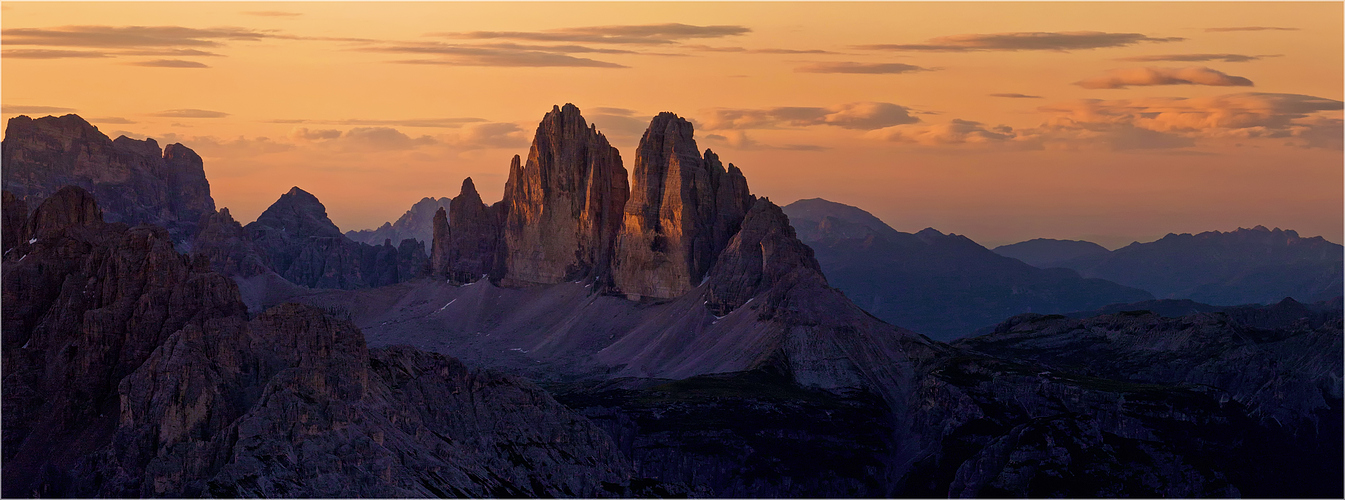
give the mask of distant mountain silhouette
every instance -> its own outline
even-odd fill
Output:
[[[849,298],[882,320],[943,340],[956,338],[1023,312],[1056,313],[1096,308],[1118,302],[1133,302],[1153,297],[1146,292],[1098,279],[1086,279],[1067,269],[1039,269],[991,251],[965,237],[928,228],[914,234],[898,232],[860,208],[820,199],[801,200],[784,207],[801,239],[812,246],[830,284],[844,291]]]
[[[1061,262],[1078,258],[1104,255],[1110,252],[1106,248],[1092,242],[1076,240],[1062,240],[1042,238],[1038,238],[1013,244],[1000,246],[993,249],[995,253],[1020,260],[1032,266],[1044,269],[1054,267],[1058,267]]]
[[[372,245],[380,245],[387,240],[398,242],[410,238],[425,244],[427,250],[433,241],[433,221],[435,213],[441,208],[447,210],[452,198],[444,197],[438,198],[426,197],[416,203],[394,222],[385,223],[376,229],[350,230],[344,234],[351,240]]]
[[[1341,295],[1345,275],[1342,271],[1343,247],[1319,237],[1302,238],[1293,230],[1269,229],[1257,225],[1254,229],[1240,229],[1230,232],[1210,231],[1197,234],[1171,234],[1151,243],[1135,243],[1108,253],[1083,256],[1055,263],[1060,266],[1076,270],[1086,277],[1104,279],[1151,292],[1158,298],[1189,299],[1214,305],[1265,304],[1291,297],[1301,302],[1315,302]]]
[[[296,186],[283,195],[254,221],[243,228],[257,248],[265,254],[265,260],[275,272],[293,284],[311,288],[358,288],[389,285],[421,276],[428,270],[428,257],[424,243],[404,238],[397,247],[388,238],[376,246],[349,240],[327,216],[325,206],[314,196]]]

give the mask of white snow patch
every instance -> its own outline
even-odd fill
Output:
[[[24,349],[28,348],[31,342],[31,337],[29,340],[25,342],[25,344],[20,348],[23,349]]]
[[[35,238],[31,238],[33,239],[28,240],[29,245],[30,244],[34,243],[39,239]]]
[[[455,298],[443,306],[437,311],[436,312],[444,310],[446,308],[453,303],[458,299]]]
[[[510,351],[516,351],[522,353],[527,353],[527,351],[523,349],[519,348],[511,348]]]
[[[20,262],[24,259],[25,259],[27,255],[26,254],[22,256],[21,257],[18,262]]]

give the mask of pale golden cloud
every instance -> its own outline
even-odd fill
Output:
[[[848,129],[871,130],[901,124],[918,122],[919,118],[912,116],[909,108],[890,103],[876,102],[855,102],[825,108],[817,107],[780,107],[764,109],[743,109],[721,108],[710,110],[710,116],[703,122],[706,130],[727,129],[762,129],[786,127],[803,127],[821,125],[830,125]]]
[[[209,66],[199,62],[175,59],[157,59],[155,60],[130,62],[126,65],[149,67],[174,68],[209,68]]]
[[[1205,67],[1192,66],[1183,68],[1132,68],[1113,70],[1102,76],[1087,79],[1074,83],[1084,88],[1093,89],[1123,89],[1129,86],[1186,85],[1229,86],[1254,86],[1253,82],[1247,78],[1229,75],[1222,72]]]

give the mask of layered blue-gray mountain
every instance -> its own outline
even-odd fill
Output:
[[[1342,267],[1345,249],[1318,236],[1309,238],[1300,237],[1296,231],[1257,226],[1251,229],[1240,228],[1230,232],[1210,231],[1197,234],[1169,234],[1159,240],[1147,243],[1136,242],[1114,251],[1102,253],[1095,252],[1052,262],[1048,265],[1072,269],[1087,277],[1104,279],[1148,291],[1160,298],[1187,299],[1218,305],[1267,304],[1291,297],[1301,302],[1316,302],[1342,295],[1345,274]],[[1038,249],[1022,248],[1026,242],[995,249],[1000,253],[1016,257],[1024,253],[1035,255],[1032,259],[1043,259],[1047,256]]]
[[[800,200],[784,207],[801,239],[813,248],[828,281],[858,305],[883,320],[943,340],[960,337],[1014,315],[1028,312],[1053,313],[1095,309],[1108,304],[1132,302],[1153,298],[1147,292],[1100,279],[1087,279],[1068,269],[1039,269],[997,254],[960,235],[939,233],[931,227],[914,234],[899,232],[860,208],[820,199]]]

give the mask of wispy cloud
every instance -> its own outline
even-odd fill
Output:
[[[245,11],[239,13],[246,15],[265,17],[294,17],[301,16],[302,13],[283,11],[268,10],[266,11]]]
[[[1073,32],[1023,32],[984,34],[962,34],[933,38],[921,44],[882,44],[860,45],[855,48],[871,50],[947,52],[1045,50],[1052,51],[1065,51],[1128,46],[1146,42],[1155,43],[1180,41],[1185,39],[1178,37],[1152,37],[1138,33],[1114,33],[1087,31]]]
[[[223,41],[260,40],[267,37],[267,33],[246,28],[228,27],[201,29],[176,26],[96,26],[83,25],[46,28],[11,28],[0,31],[0,42],[9,45],[59,46],[68,47],[113,48],[178,47],[215,47],[223,45]]]
[[[1223,27],[1207,28],[1205,32],[1228,32],[1251,31],[1298,31],[1300,28],[1286,27],[1251,26],[1246,26],[1242,27]]]
[[[624,65],[582,57],[567,55],[571,53],[631,53],[631,51],[608,49],[596,49],[574,45],[556,46],[522,45],[509,43],[470,45],[435,43],[414,43],[366,47],[358,50],[376,52],[438,56],[431,59],[396,60],[391,62],[406,64],[420,64],[466,66],[522,67],[575,67],[626,68]]]
[[[709,134],[705,136],[706,142],[725,146],[739,150],[772,150],[805,151],[813,152],[829,150],[829,147],[809,144],[792,144],[774,145],[761,143],[750,137],[745,131],[737,130],[732,130],[717,134]]]
[[[1118,61],[1141,62],[1161,62],[1165,61],[1182,62],[1204,62],[1208,61],[1235,62],[1245,62],[1258,60],[1269,57],[1277,57],[1280,55],[1255,55],[1227,54],[1165,54],[1163,55],[1150,55],[1125,57],[1114,59]]]
[[[652,119],[652,114],[642,114],[635,110],[610,107],[597,107],[586,110],[585,115],[588,122],[596,126],[599,131],[610,137],[638,137],[644,133]]]
[[[161,117],[184,118],[220,118],[229,116],[229,113],[215,111],[196,109],[173,109],[150,114],[147,116]]]
[[[1236,140],[1273,139],[1280,143],[1287,141],[1302,147],[1341,149],[1345,130],[1338,115],[1342,108],[1342,101],[1297,94],[1242,93],[1200,98],[1150,98],[1111,100],[1087,99],[1038,107],[1046,119],[1037,127],[1018,129],[1005,126],[989,126],[969,120],[955,119],[945,123],[900,125],[871,131],[865,136],[894,142],[929,147],[970,147],[974,148],[1143,150],[1187,148],[1208,140],[1232,139]]]
[[[1112,70],[1105,75],[1076,82],[1081,87],[1092,89],[1123,89],[1129,86],[1186,85],[1229,86],[1254,86],[1253,82],[1247,78],[1229,75],[1209,68],[1192,66],[1184,68],[1135,68]]]
[[[284,119],[267,120],[266,123],[299,124],[338,125],[401,127],[438,128],[460,128],[467,124],[485,122],[485,119],[469,117],[451,117],[447,118],[399,119],[356,119],[334,120]]]
[[[749,28],[733,25],[699,26],[675,23],[644,25],[622,25],[575,27],[526,32],[520,31],[487,31],[436,33],[430,35],[462,39],[506,39],[551,42],[602,43],[607,44],[670,44],[689,39],[718,38],[741,35],[751,32]]]
[[[75,109],[62,107],[34,105],[14,105],[4,104],[0,106],[0,112],[8,114],[43,114],[70,113],[76,111]]]
[[[1038,99],[1043,98],[1040,96],[1023,94],[1019,93],[995,93],[993,94],[989,94],[989,96],[994,97],[1004,98],[1023,99]]]
[[[0,54],[5,58],[28,59],[52,59],[75,58],[104,58],[109,56],[100,52],[71,50],[47,49],[4,49]]]
[[[743,109],[719,108],[710,110],[705,126],[706,130],[727,129],[764,129],[786,127],[799,127],[827,125],[850,129],[869,130],[891,126],[918,122],[919,118],[911,116],[909,108],[890,103],[876,102],[858,102],[829,107],[780,107],[764,109]]]
[[[131,62],[125,64],[136,66],[168,68],[209,68],[210,66],[198,62],[176,59],[157,59],[155,60]]]
[[[866,134],[870,137],[878,138],[890,141],[934,146],[939,145],[1012,141],[1015,137],[1012,128],[1003,125],[989,128],[978,122],[958,119],[954,119],[946,123],[889,127],[872,131]]]
[[[934,69],[900,63],[869,63],[847,62],[819,62],[795,68],[795,72],[812,73],[870,74],[898,74],[927,71],[931,71]]]
[[[837,54],[837,52],[820,49],[792,49],[772,48],[752,49],[736,46],[716,46],[685,44],[680,47],[695,51],[708,52],[743,53],[766,54],[784,54],[788,55],[801,54]]]
[[[137,122],[120,117],[92,117],[87,120],[92,123],[101,124],[135,124]]]

